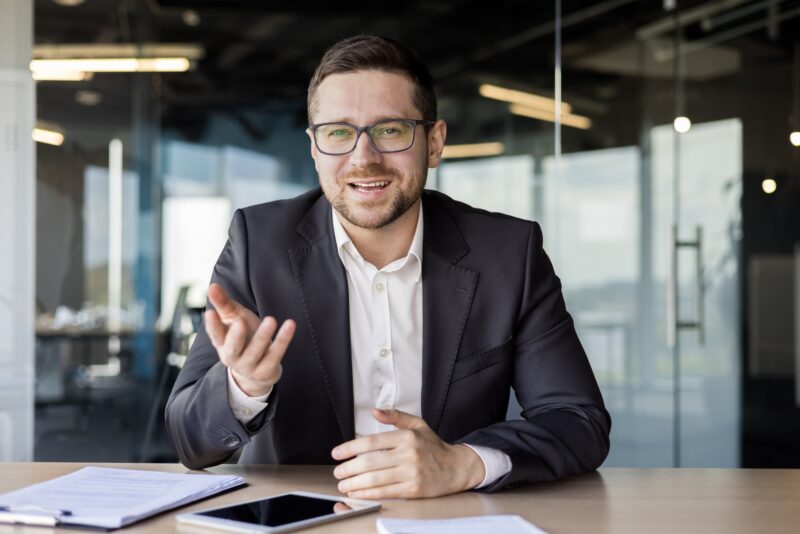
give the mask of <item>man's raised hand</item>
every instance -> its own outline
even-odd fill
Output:
[[[289,319],[284,322],[275,335],[277,324],[276,318],[269,316],[261,321],[253,312],[232,299],[219,284],[212,283],[209,288],[208,297],[215,309],[206,311],[204,316],[206,331],[223,364],[230,369],[234,379],[242,391],[250,396],[259,396],[268,393],[281,377],[282,371],[281,361],[296,330],[295,322]]]

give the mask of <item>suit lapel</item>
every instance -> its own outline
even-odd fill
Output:
[[[295,280],[299,291],[307,325],[333,409],[341,431],[343,442],[354,438],[354,409],[350,341],[348,289],[345,270],[336,251],[335,240],[331,226],[331,206],[322,195],[298,226],[297,231],[308,241],[308,245],[290,249],[289,254]]]
[[[454,364],[457,356],[478,279],[478,272],[455,265],[469,250],[454,221],[433,195],[426,193],[423,197],[424,223],[423,262],[423,353],[422,376],[422,417],[434,431],[438,430]]]

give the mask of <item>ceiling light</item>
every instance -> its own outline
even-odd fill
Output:
[[[487,143],[452,145],[445,146],[442,154],[442,158],[447,159],[462,158],[481,157],[494,156],[503,154],[505,149],[503,143],[499,142],[489,142]]]
[[[197,27],[202,21],[200,16],[197,11],[189,9],[183,11],[181,16],[184,23],[191,27]]]
[[[191,66],[193,61],[201,59],[206,53],[201,45],[176,43],[170,44],[151,43],[131,44],[88,43],[88,44],[54,45],[35,45],[34,50],[34,60],[29,64],[35,80],[78,81],[89,80],[94,72],[186,72]]]
[[[554,112],[557,103],[554,99],[526,92],[506,88],[489,84],[482,84],[479,88],[479,93],[486,98],[522,105],[529,107],[547,111]],[[572,109],[571,105],[565,102],[561,102],[561,113],[570,113]]]
[[[75,100],[79,103],[86,106],[93,106],[97,105],[101,102],[103,97],[102,93],[97,91],[87,90],[81,90],[76,92],[75,96]]]
[[[75,7],[80,5],[84,3],[86,1],[84,0],[53,0],[56,4],[67,7]]]
[[[513,114],[530,118],[552,122],[556,122],[556,115],[551,111],[546,111],[517,104],[512,104],[509,109]],[[561,124],[568,126],[586,130],[591,128],[592,122],[590,118],[584,116],[567,113],[562,113],[560,117]]]
[[[76,70],[51,70],[49,71],[33,71],[32,76],[35,81],[85,81],[89,80],[93,77],[93,73]]]
[[[771,178],[767,178],[762,181],[762,190],[767,194],[771,194],[775,192],[777,188],[777,184],[775,180]]]
[[[197,44],[177,43],[143,43],[139,44],[121,43],[84,43],[80,44],[42,44],[34,46],[33,59],[64,59],[97,58],[176,57],[184,57],[190,60],[198,60],[203,58],[205,53],[203,47]]]
[[[32,133],[32,138],[35,142],[47,144],[55,146],[63,145],[64,137],[63,133],[57,131],[40,128],[35,128]]]
[[[790,141],[792,145],[796,147],[800,147],[800,131],[795,131],[790,134]]]
[[[31,61],[30,68],[35,74],[40,73],[51,75],[57,73],[81,71],[86,72],[183,72],[188,71],[191,65],[189,59],[182,57],[158,57],[156,58],[116,58],[72,59],[36,59]]]
[[[146,58],[138,59],[138,72],[187,72],[191,66],[190,62],[187,58],[177,57],[171,58]]]
[[[690,118],[683,116],[679,116],[674,119],[673,124],[675,131],[681,134],[688,132],[690,129],[692,124]]]

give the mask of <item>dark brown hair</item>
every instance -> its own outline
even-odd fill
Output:
[[[414,87],[412,95],[413,102],[424,120],[436,120],[437,105],[432,78],[427,68],[412,51],[391,39],[374,35],[360,35],[344,39],[335,44],[326,51],[311,79],[308,90],[308,115],[309,123],[313,122],[312,117],[317,111],[316,92],[321,82],[329,75],[367,70],[374,70],[404,75],[411,81]]]

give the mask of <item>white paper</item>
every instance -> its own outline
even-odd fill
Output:
[[[243,484],[243,480],[237,476],[168,473],[152,471],[94,467],[86,467],[71,474],[5,494],[0,495],[0,507],[9,508],[11,512],[0,512],[0,518],[17,510],[30,510],[32,514],[57,515],[59,511],[70,511],[71,515],[59,515],[58,519],[63,524],[88,525],[109,528],[118,528],[154,514],[189,503]]]
[[[546,534],[546,532],[533,525],[518,515],[491,515],[438,520],[414,520],[379,518],[376,522],[377,531],[381,534],[521,534]]]

